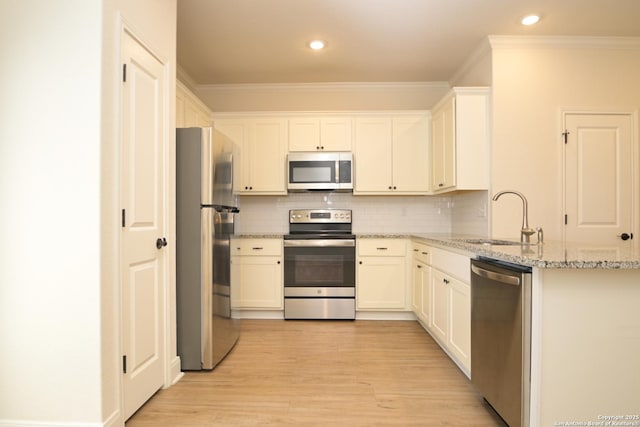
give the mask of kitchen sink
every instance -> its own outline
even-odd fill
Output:
[[[482,238],[476,239],[461,239],[462,242],[470,244],[487,245],[487,246],[492,245],[500,246],[513,245],[535,245],[539,244],[534,242],[528,243],[523,243],[518,241],[502,240],[498,239]]]

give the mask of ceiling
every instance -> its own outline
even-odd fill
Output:
[[[591,36],[640,37],[640,0],[178,0],[177,55],[179,66],[197,84],[289,83],[362,82],[440,82],[449,80],[488,35]],[[520,25],[520,18],[529,13],[541,14],[541,21],[531,28]],[[310,50],[305,43],[316,38],[327,40],[327,48],[319,52]]]

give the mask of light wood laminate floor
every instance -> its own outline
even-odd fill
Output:
[[[151,426],[446,426],[505,426],[474,390],[470,382],[423,329],[414,321],[314,321],[242,320],[240,338],[233,350],[215,370],[208,372],[187,372],[181,381],[168,389],[160,391],[126,423],[126,427]]]

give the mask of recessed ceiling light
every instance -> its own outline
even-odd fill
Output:
[[[319,50],[323,49],[326,45],[326,42],[322,40],[314,40],[310,42],[309,42],[308,46],[312,49],[315,50]]]
[[[526,26],[532,25],[536,23],[540,20],[540,17],[541,16],[532,14],[524,17],[521,22],[524,25],[528,25]]]

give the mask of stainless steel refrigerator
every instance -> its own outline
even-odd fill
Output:
[[[212,128],[177,128],[176,141],[176,286],[177,312],[177,346],[182,370],[194,370],[213,369],[232,349],[239,336],[237,321],[231,318],[230,297],[230,238],[234,231],[234,214],[239,212],[233,187],[233,164],[237,154],[234,143]]]

